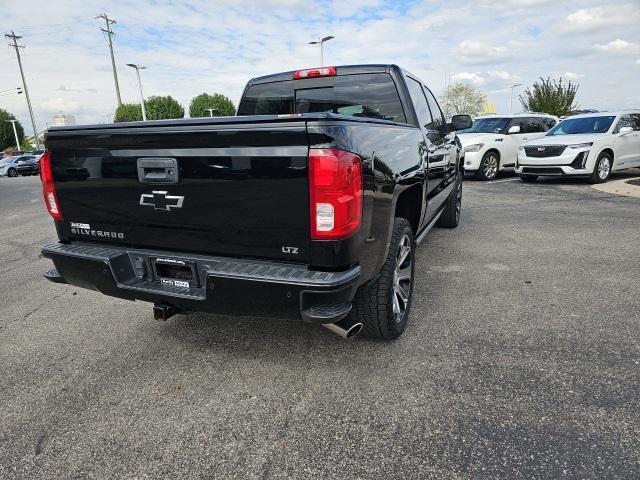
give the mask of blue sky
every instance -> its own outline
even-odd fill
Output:
[[[510,84],[523,83],[526,87],[541,76],[561,76],[579,83],[578,103],[584,107],[604,109],[640,107],[640,4],[639,0],[561,2],[553,0],[450,1],[310,0],[267,0],[256,2],[240,0],[192,1],[135,0],[102,2],[61,0],[53,2],[0,0],[3,28],[24,35],[24,61],[38,125],[43,126],[59,111],[75,115],[79,123],[109,122],[115,107],[115,96],[107,45],[95,15],[104,12],[116,19],[115,51],[123,101],[138,102],[135,72],[124,64],[141,63],[149,68],[141,73],[145,95],[174,95],[186,108],[191,97],[203,92],[223,92],[236,103],[248,78],[274,72],[318,65],[319,49],[306,43],[320,36],[333,35],[337,37],[326,44],[325,63],[333,65],[360,63],[396,63],[422,77],[437,93],[442,91],[448,78],[469,83],[484,91],[500,112],[508,111]],[[15,54],[8,46],[1,50],[0,91],[20,84]],[[26,125],[27,111],[23,96],[0,96],[0,107],[14,112]]]

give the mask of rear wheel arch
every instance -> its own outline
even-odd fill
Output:
[[[423,193],[423,189],[421,185],[414,185],[400,192],[396,201],[394,213],[394,218],[405,218],[411,225],[414,235],[416,235],[419,227],[420,220],[422,215]]]

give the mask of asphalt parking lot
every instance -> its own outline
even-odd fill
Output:
[[[51,262],[39,257],[39,247],[56,236],[42,203],[38,177],[0,180],[0,478],[378,478],[639,478],[640,467],[640,199],[620,197],[597,191],[581,180],[546,180],[530,185],[508,175],[493,183],[466,181],[462,224],[458,230],[433,230],[418,252],[412,321],[405,335],[394,343],[379,343],[360,338],[345,342],[322,328],[300,324],[196,314],[154,323],[149,304],[122,301],[73,287],[51,284],[40,278]]]

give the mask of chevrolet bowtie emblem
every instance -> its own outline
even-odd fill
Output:
[[[152,206],[156,210],[170,211],[172,209],[182,208],[184,196],[169,196],[167,191],[152,191],[152,194],[142,194],[140,198],[140,205],[145,206]]]

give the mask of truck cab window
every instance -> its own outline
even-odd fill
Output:
[[[441,130],[446,123],[442,112],[435,98],[431,92],[428,88],[424,87],[425,92],[433,120],[433,125],[428,128],[435,130]]]
[[[293,80],[253,85],[248,88],[239,108],[239,115],[271,115],[297,113],[316,113],[325,112],[358,117],[367,117],[406,123],[406,117],[394,82],[391,76],[385,73],[363,74],[347,75],[306,80]]]
[[[246,91],[239,108],[238,115],[261,115],[290,114],[294,113],[293,104],[293,94],[290,82],[275,82],[251,86]]]
[[[414,105],[419,124],[426,129],[430,129],[430,125],[432,125],[433,121],[425,95],[419,82],[407,76],[407,86],[411,97],[414,103]]]

